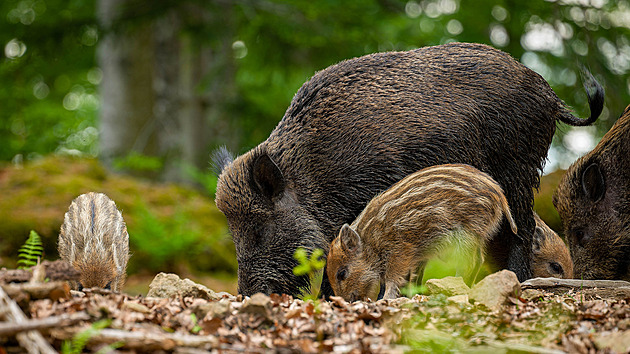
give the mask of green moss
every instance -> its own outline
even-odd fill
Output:
[[[17,251],[31,230],[36,230],[42,237],[46,258],[53,259],[57,257],[56,243],[63,217],[73,199],[79,195],[90,191],[103,192],[116,202],[127,224],[130,237],[132,255],[129,266],[129,273],[147,271],[176,271],[182,268],[190,271],[236,273],[236,258],[233,244],[228,235],[225,219],[212,200],[196,190],[172,184],[159,184],[121,175],[109,174],[96,159],[83,159],[53,156],[49,156],[19,168],[4,165],[0,170],[0,223],[0,257],[12,265],[17,257]]]

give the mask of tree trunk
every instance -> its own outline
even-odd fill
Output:
[[[206,172],[211,148],[223,144],[238,146],[237,135],[230,121],[229,106],[235,95],[234,77],[235,73],[231,48],[233,29],[225,11],[220,17],[220,41],[214,41],[219,48],[211,48],[211,41],[192,32],[185,31],[187,25],[194,27],[208,27],[218,17],[212,18],[208,10],[197,4],[186,2],[161,9],[157,16],[138,20],[131,14],[125,12],[135,0],[100,0],[98,15],[105,32],[98,51],[98,58],[103,74],[101,89],[102,105],[100,119],[100,157],[109,168],[114,160],[134,152],[159,158],[163,163],[161,170],[156,173],[142,173],[142,175],[176,182],[190,182],[185,170],[191,166]],[[225,3],[223,10],[230,12],[232,5]]]
[[[153,70],[155,58],[152,43],[151,26],[143,23],[124,26],[117,25],[129,0],[99,0],[98,15],[105,32],[98,49],[97,56],[100,67],[104,73],[101,85],[100,138],[100,156],[107,166],[111,166],[115,158],[125,156],[133,151],[148,155],[156,155],[158,146],[155,135],[156,123],[153,113],[155,98],[153,87]]]

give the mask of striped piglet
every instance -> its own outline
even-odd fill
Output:
[[[381,194],[372,199],[363,211],[351,225],[343,225],[337,238],[333,240],[327,259],[327,274],[335,294],[350,301],[382,298],[388,299],[397,297],[399,288],[418,268],[422,269],[427,260],[436,255],[445,247],[453,244],[468,250],[480,250],[482,259],[486,243],[497,234],[504,219],[509,222],[512,232],[517,233],[517,227],[511,215],[507,201],[499,184],[487,174],[471,166],[460,164],[450,164],[428,167],[406,177]]]
[[[81,273],[80,281],[72,284],[73,289],[80,290],[87,288],[96,287],[118,291],[122,289],[126,279],[126,268],[129,257],[129,237],[125,223],[120,212],[116,207],[115,203],[104,194],[91,192],[81,195],[73,200],[65,215],[58,241],[58,250],[61,257]]]

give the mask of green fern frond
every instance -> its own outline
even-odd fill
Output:
[[[37,265],[39,261],[42,257],[44,252],[43,244],[40,236],[33,230],[31,230],[30,234],[24,245],[18,250],[18,269],[26,269],[31,267]]]

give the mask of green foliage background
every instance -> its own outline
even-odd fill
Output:
[[[630,4],[627,0],[470,1],[458,0],[323,0],[319,1],[273,0],[228,2],[193,0],[170,1],[130,0],[125,27],[160,20],[166,13],[191,14],[182,10],[194,5],[208,16],[182,18],[181,34],[191,35],[196,43],[229,55],[204,77],[199,92],[211,91],[223,67],[233,67],[234,81],[224,102],[230,124],[240,136],[237,152],[244,152],[263,141],[281,118],[295,92],[313,73],[341,60],[379,51],[404,50],[454,41],[478,42],[492,45],[506,51],[545,77],[559,96],[582,117],[588,114],[586,97],[579,78],[579,65],[587,66],[606,89],[606,106],[593,134],[600,138],[630,101],[628,72],[630,68]],[[5,192],[0,200],[1,256],[5,257],[34,228],[46,240],[47,254],[54,254],[54,240],[65,210],[74,196],[91,189],[110,191],[112,199],[124,206],[130,228],[134,263],[129,271],[175,269],[182,260],[193,260],[204,272],[222,269],[234,273],[236,267],[223,218],[208,199],[198,205],[182,199],[198,200],[202,196],[141,183],[137,185],[108,173],[92,158],[75,164],[48,158],[37,163],[38,158],[53,154],[98,157],[98,115],[101,103],[98,86],[103,76],[96,59],[97,48],[105,34],[97,19],[98,1],[68,0],[5,0],[0,2],[0,42],[4,50],[0,62],[0,153],[0,184]],[[118,162],[119,168],[160,169],[160,158],[132,155]],[[190,168],[190,175],[204,187],[203,193],[211,197],[216,181],[207,171]],[[542,196],[538,208],[542,216],[559,232],[559,224],[548,197]],[[562,155],[570,155],[563,146],[562,134],[569,129],[561,123],[554,145]],[[33,170],[21,170],[23,161],[34,161]],[[543,193],[552,193],[552,188],[544,188]]]
[[[194,0],[154,2],[146,0],[129,0],[130,14],[125,25],[156,20],[166,12],[194,5],[211,14],[205,21],[185,17],[182,31],[193,34],[196,41],[220,50],[233,50],[236,92],[226,104],[242,138],[241,152],[265,139],[281,117],[294,93],[313,73],[341,60],[378,51],[403,50],[453,41],[479,42],[493,45],[508,52],[543,75],[562,98],[582,116],[588,114],[584,91],[580,86],[578,65],[582,64],[591,70],[607,90],[605,111],[598,126],[599,137],[609,128],[629,101],[627,73],[630,67],[628,1],[570,1],[493,1],[433,0],[411,1],[384,0],[310,1],[249,1],[229,3]],[[104,33],[96,20],[96,1],[26,0],[8,0],[0,3],[0,40],[6,51],[0,63],[0,94],[4,107],[0,114],[0,160],[10,160],[19,155],[30,158],[56,151],[77,151],[97,156],[97,115],[100,103],[97,88],[102,75],[94,54]],[[199,91],[207,90],[218,73],[210,71]],[[531,46],[529,38],[545,34],[543,45]]]

